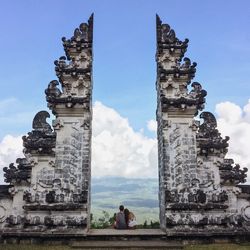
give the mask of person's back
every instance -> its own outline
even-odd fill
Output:
[[[128,222],[128,228],[131,229],[135,229],[137,225],[136,219],[135,215],[131,212],[129,212],[128,219],[129,219]]]
[[[121,205],[119,209],[120,209],[120,213],[119,211],[116,215],[116,229],[127,229],[127,225],[125,219],[124,211],[124,207]]]

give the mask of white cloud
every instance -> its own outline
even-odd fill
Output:
[[[19,136],[15,137],[11,135],[6,135],[0,143],[0,183],[3,183],[3,170],[2,172],[3,167],[8,167],[10,163],[15,162],[17,157],[23,157],[22,150],[23,149],[22,144],[22,136]]]
[[[125,176],[130,178],[137,177],[157,177],[157,140],[148,137],[144,135],[143,130],[136,132],[129,124],[128,120],[120,115],[117,111],[104,105],[99,102],[95,102],[93,109],[93,127],[92,150],[92,176],[116,175],[121,176]],[[250,101],[242,108],[235,104],[230,102],[225,102],[217,104],[216,108],[218,127],[219,130],[223,136],[230,135],[228,158],[233,158],[235,162],[240,164],[241,166],[250,168]],[[21,136],[15,137],[7,134],[0,143],[0,184],[3,180],[2,173],[2,168],[12,162],[15,162],[16,158],[22,157],[22,141]],[[147,124],[148,129],[152,131],[156,131],[156,121],[150,120]]]
[[[156,132],[157,130],[157,124],[156,120],[149,120],[147,123],[147,127],[149,131]]]
[[[145,177],[157,177],[157,140],[146,137],[142,132],[135,132],[129,124],[127,119],[122,117],[113,109],[105,106],[101,102],[96,102],[94,106],[93,125],[92,159],[92,170],[93,176],[112,175],[124,176],[132,178]]]
[[[95,102],[93,109],[93,126],[92,149],[92,176],[102,176],[107,175],[124,176],[132,178],[143,177],[157,177],[157,143],[156,139],[149,138],[144,135],[142,130],[139,132],[134,131],[126,118],[122,117],[113,109],[106,106],[99,102]],[[21,136],[15,137],[9,135],[5,136],[0,144],[0,173],[2,177],[2,168],[12,162],[15,162],[16,158],[22,156],[22,143]],[[0,176],[0,182],[2,180]]]
[[[218,128],[222,135],[223,136],[229,135],[230,139],[229,144],[229,149],[227,157],[234,159],[235,163],[239,163],[242,167],[246,167],[250,170],[250,110],[250,99],[249,102],[242,108],[235,104],[230,102],[226,102],[220,103],[216,105],[216,112],[218,115],[217,124],[218,122]],[[248,174],[248,180],[250,180],[250,174]]]
[[[240,123],[243,117],[243,112],[241,108],[237,105],[233,103],[229,102],[224,102],[216,105],[216,111],[221,118],[226,122],[231,124],[235,124]]]

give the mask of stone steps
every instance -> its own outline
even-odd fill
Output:
[[[152,249],[156,250],[165,249],[176,250],[183,249],[183,246],[181,242],[171,240],[171,241],[166,240],[165,234],[162,230],[158,229],[147,229],[125,230],[103,229],[90,229],[85,240],[81,240],[75,241],[71,243],[71,247],[75,249],[98,249],[102,250],[107,249],[111,250],[120,249],[136,250],[147,249]]]
[[[75,242],[71,244],[71,248],[76,249],[99,249],[103,250],[106,249],[110,250],[121,249],[125,250],[126,249],[132,250],[151,249],[158,250],[162,249],[177,250],[184,249],[183,245],[181,243],[175,242],[170,242],[158,240],[143,240],[137,241],[137,240],[111,241],[90,241],[86,240],[86,241]]]

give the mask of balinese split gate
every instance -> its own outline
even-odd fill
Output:
[[[156,81],[157,97],[158,147],[159,192],[161,236],[171,237],[192,236],[223,236],[248,235],[250,231],[250,186],[240,184],[245,182],[247,169],[242,168],[231,159],[226,159],[229,137],[223,138],[217,128],[216,119],[212,113],[204,112],[206,92],[200,83],[191,80],[195,77],[196,64],[184,56],[188,46],[188,39],[182,41],[177,38],[174,31],[157,16],[156,21],[157,45],[156,59],[157,63],[157,77]],[[80,24],[70,39],[62,38],[65,55],[54,62],[57,79],[51,81],[45,91],[48,107],[55,116],[51,126],[46,120],[51,115],[46,111],[41,111],[36,114],[33,121],[33,130],[23,137],[24,157],[4,168],[5,185],[0,185],[0,230],[2,238],[11,237],[48,237],[52,235],[59,237],[88,235],[90,224],[91,145],[92,123],[92,78],[93,14],[87,22]]]

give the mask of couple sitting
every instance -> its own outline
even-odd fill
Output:
[[[125,210],[123,205],[122,204],[119,208],[120,211],[116,214],[115,219],[114,228],[119,229],[135,229],[137,224],[136,220],[135,215],[126,208]]]

